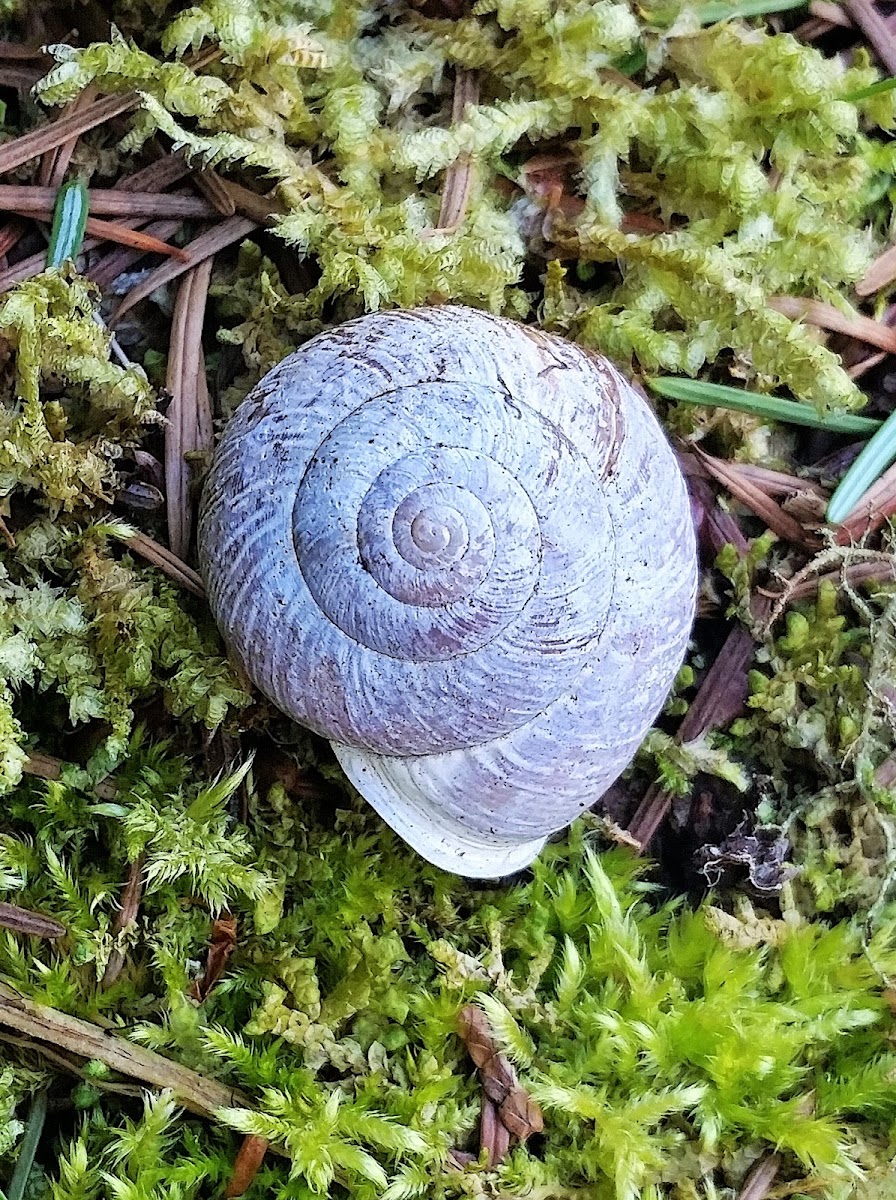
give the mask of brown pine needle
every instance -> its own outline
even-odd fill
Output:
[[[473,184],[474,163],[469,153],[462,153],[446,171],[439,213],[435,229],[443,233],[454,233],[460,228],[466,216]],[[479,84],[477,72],[460,67],[456,68],[452,118],[454,124],[462,123],[470,107],[479,103]]]
[[[236,212],[236,205],[233,197],[221,178],[212,168],[205,168],[196,172],[193,178],[193,182],[219,214],[225,217],[232,217]]]
[[[863,297],[871,296],[889,285],[896,277],[896,246],[891,246],[876,258],[871,264],[862,280],[856,285],[855,290],[858,296]]]
[[[780,1156],[775,1154],[764,1154],[752,1167],[736,1200],[765,1200],[780,1168],[781,1162]]]
[[[131,865],[128,877],[122,893],[122,902],[110,931],[113,937],[117,937],[135,924],[144,887],[144,878],[145,854],[140,854]],[[110,955],[100,986],[105,989],[113,984],[122,970],[126,960],[123,952],[115,947]]]
[[[146,251],[132,247],[121,247],[99,257],[97,261],[86,270],[86,275],[102,289],[109,287],[123,272],[127,271],[143,257]],[[142,231],[147,236],[163,241],[175,235],[182,228],[183,222],[176,218],[171,220],[154,222],[145,226]],[[188,253],[180,248],[183,254]]]
[[[63,183],[81,133],[75,133],[65,141],[43,156],[37,179],[37,184],[58,188]],[[86,110],[95,102],[97,91],[95,84],[91,84],[82,91],[66,108],[63,114],[57,119],[61,120]]]
[[[184,248],[190,256],[190,265],[196,265],[234,243],[240,241],[257,227],[258,222],[239,216],[221,222],[192,241]],[[170,260],[155,270],[135,288],[126,295],[111,315],[108,323],[111,327],[129,310],[161,286],[180,276],[189,268],[187,263]]]
[[[88,216],[86,223],[86,231],[100,241],[112,242],[150,253],[155,253],[174,257],[184,262],[190,262],[189,255],[182,248],[163,241],[147,232],[129,228],[120,224]]]
[[[189,550],[192,527],[192,508],[190,492],[190,468],[185,455],[198,450],[211,448],[202,444],[201,432],[205,433],[206,423],[200,417],[200,394],[199,375],[205,371],[202,338],[207,296],[214,258],[209,257],[188,271],[179,288],[173,315],[166,385],[173,399],[167,414],[168,422],[165,438],[165,472],[169,544],[173,553],[184,559]]]
[[[123,538],[128,548],[162,571],[175,582],[200,598],[205,598],[205,591],[201,576],[170,550],[145,534],[135,531],[130,531]]]
[[[749,691],[747,670],[755,651],[755,643],[748,630],[738,622],[732,629],[721,651],[707,673],[676,734],[676,741],[685,744],[726,725],[743,711]],[[672,806],[673,795],[658,784],[653,784],[648,790],[629,824],[629,832],[644,852]]]
[[[695,453],[708,472],[729,491],[731,495],[747,507],[766,524],[768,528],[786,540],[801,546],[816,548],[818,539],[811,534],[773,499],[753,483],[745,478],[723,460],[714,458],[696,448]]]
[[[896,74],[896,41],[888,25],[875,6],[872,0],[843,0],[843,5],[855,24],[862,32],[876,54],[880,62],[891,75]]]
[[[212,204],[198,197],[173,193],[143,191],[136,192],[119,188],[93,188],[88,191],[90,213],[115,217],[156,219],[166,217],[177,217],[198,219],[218,216]],[[45,218],[53,216],[58,188],[23,185],[0,184],[0,209]]]
[[[0,174],[8,173],[29,161],[53,150],[73,137],[78,136],[136,107],[139,98],[135,92],[130,92],[103,98],[82,111],[64,117],[14,139],[0,146]]]
[[[824,302],[796,297],[783,296],[772,298],[769,302],[770,307],[795,320],[801,320],[832,332],[841,333],[891,353],[896,352],[896,329],[862,315],[848,316],[833,306]]]

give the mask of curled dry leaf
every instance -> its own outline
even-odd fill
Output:
[[[225,913],[213,921],[212,932],[207,952],[206,965],[202,977],[191,984],[190,996],[201,1003],[205,1000],[215,985],[223,975],[229,960],[237,944],[237,920],[231,913]]]
[[[543,1129],[543,1116],[539,1105],[519,1083],[514,1067],[498,1047],[485,1013],[474,1005],[468,1005],[461,1011],[458,1021],[458,1029],[470,1055],[480,1072],[486,1099],[493,1104],[499,1121],[511,1135],[522,1141]],[[490,1133],[492,1148],[500,1147],[503,1139]],[[485,1130],[489,1133],[488,1119],[484,1110],[483,1119]]]

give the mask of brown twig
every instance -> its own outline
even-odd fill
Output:
[[[747,1176],[743,1186],[736,1200],[764,1200],[776,1177],[781,1165],[780,1155],[768,1153],[762,1156],[753,1166]]]
[[[224,221],[202,234],[184,248],[189,255],[189,263],[168,261],[160,266],[123,298],[109,319],[109,324],[114,325],[125,313],[161,286],[176,279],[192,266],[196,266],[233,243],[240,241],[258,226],[256,221],[238,216]]]
[[[233,181],[221,179],[220,182],[224,190],[233,201],[236,213],[248,218],[260,226],[268,225],[285,210],[273,195],[263,196]]]
[[[110,931],[114,939],[135,925],[144,887],[144,878],[145,854],[140,854],[130,866],[128,877],[123,890],[121,904]],[[110,987],[118,977],[126,961],[124,951],[114,948],[111,953],[100,986],[104,989]]]
[[[32,751],[22,766],[23,773],[34,777],[52,781],[60,779],[65,764],[62,760],[38,751]],[[117,794],[117,786],[110,778],[94,784],[92,789],[99,798],[106,800],[114,798]]]
[[[794,584],[778,592],[760,591],[773,602],[770,620],[773,625],[788,604],[814,597],[825,582],[841,586],[845,584],[854,588],[870,583],[887,583],[896,582],[896,560],[882,553],[873,560],[846,565],[840,570],[805,575]]]
[[[863,297],[871,296],[886,287],[896,279],[896,246],[891,246],[880,254],[872,263],[861,280],[856,284],[855,289],[858,296]]]
[[[211,447],[202,441],[211,431],[200,416],[200,374],[205,372],[202,340],[206,303],[214,258],[209,257],[188,272],[180,285],[173,315],[166,385],[172,396],[165,439],[165,468],[168,532],[172,553],[184,559],[189,549],[192,526],[192,508],[190,494],[190,470],[186,454]]]
[[[65,926],[54,919],[10,903],[0,902],[0,927],[19,934],[53,940],[63,937],[67,932]]]
[[[0,982],[0,1026],[79,1057],[104,1063],[110,1069],[151,1087],[170,1090],[181,1105],[199,1116],[213,1118],[219,1109],[234,1106],[251,1107],[248,1097],[230,1087],[130,1042],[107,1029],[26,998],[7,985]]]
[[[247,1191],[261,1166],[270,1144],[266,1139],[250,1134],[244,1138],[235,1160],[232,1175],[224,1193],[226,1200],[235,1200]]]
[[[194,196],[165,192],[133,191],[122,188],[92,188],[88,190],[90,213],[121,218],[152,218],[173,217],[197,219],[216,217],[216,210],[205,200]],[[28,185],[0,184],[0,210],[46,218],[52,217],[58,189]]]
[[[848,316],[832,305],[819,301],[797,297],[782,296],[773,298],[768,302],[770,307],[794,320],[802,320],[829,331],[843,334],[879,348],[890,353],[896,352],[896,329],[862,315]]]

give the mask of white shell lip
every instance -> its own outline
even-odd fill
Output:
[[[428,803],[423,795],[413,798],[398,791],[384,769],[388,759],[342,744],[330,742],[342,768],[349,780],[388,825],[422,857],[442,870],[468,878],[496,881],[531,866],[546,843],[547,837],[522,841],[478,831],[452,818],[439,806]]]

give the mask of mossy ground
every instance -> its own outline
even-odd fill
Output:
[[[41,1002],[100,1024],[242,1090],[252,1101],[205,1122],[93,1062],[55,1060],[0,1033],[0,1180],[10,1198],[157,1200],[221,1195],[245,1132],[273,1143],[248,1195],[359,1197],[523,1196],[637,1200],[732,1200],[756,1160],[776,1151],[782,1195],[874,1200],[895,1196],[896,1073],[891,1012],[894,959],[894,585],[849,583],[859,550],[822,545],[818,568],[841,573],[807,598],[757,610],[763,591],[780,591],[813,557],[720,493],[736,543],[705,557],[702,614],[675,695],[609,807],[620,824],[657,779],[676,799],[652,863],[610,844],[613,823],[588,817],[506,887],[477,887],[442,874],[412,854],[352,794],[325,750],[248,693],[224,655],[204,604],[127,549],[131,526],[165,541],[164,512],[153,504],[174,290],[163,286],[116,327],[132,365],[120,364],[101,323],[133,277],[101,290],[85,281],[96,257],[23,281],[0,300],[0,594],[0,783],[0,899],[52,916],[67,932],[55,941],[2,933],[2,978]],[[272,225],[217,256],[205,322],[206,377],[220,424],[267,369],[316,331],[374,307],[457,300],[542,324],[612,356],[633,373],[669,371],[781,390],[824,411],[892,408],[884,373],[864,393],[844,367],[855,348],[769,306],[776,296],[810,297],[855,315],[857,283],[890,231],[895,91],[855,99],[879,76],[861,46],[838,58],[757,22],[728,21],[717,5],[640,7],[606,0],[479,2],[469,11],[340,0],[212,0],[192,8],[160,2],[93,9],[10,12],[8,37],[56,43],[34,96],[10,87],[5,132],[11,140],[83,93],[138,92],[137,114],[79,139],[69,172],[106,187],[178,146],[258,194],[274,188]],[[845,440],[729,413],[663,404],[659,410],[679,445],[833,484]],[[482,1090],[456,1026],[468,1002],[481,1004],[498,1042],[545,1113],[545,1129],[491,1171],[477,1158]],[[734,621],[755,636],[742,714],[683,746],[673,736]],[[693,853],[728,836],[745,815],[788,838],[791,864],[760,894],[730,869],[707,900]],[[52,1107],[30,1171],[14,1173],[33,1096],[49,1089]],[[445,169],[467,172],[465,209],[457,229],[437,230]],[[218,979],[206,976],[208,942],[224,917],[235,932]],[[452,123],[453,79],[476,71],[480,103]],[[886,523],[860,553],[890,563],[892,532]],[[143,885],[133,920],[117,919],[127,878]],[[44,243],[33,227],[9,262]],[[184,57],[213,48],[201,67]]]

